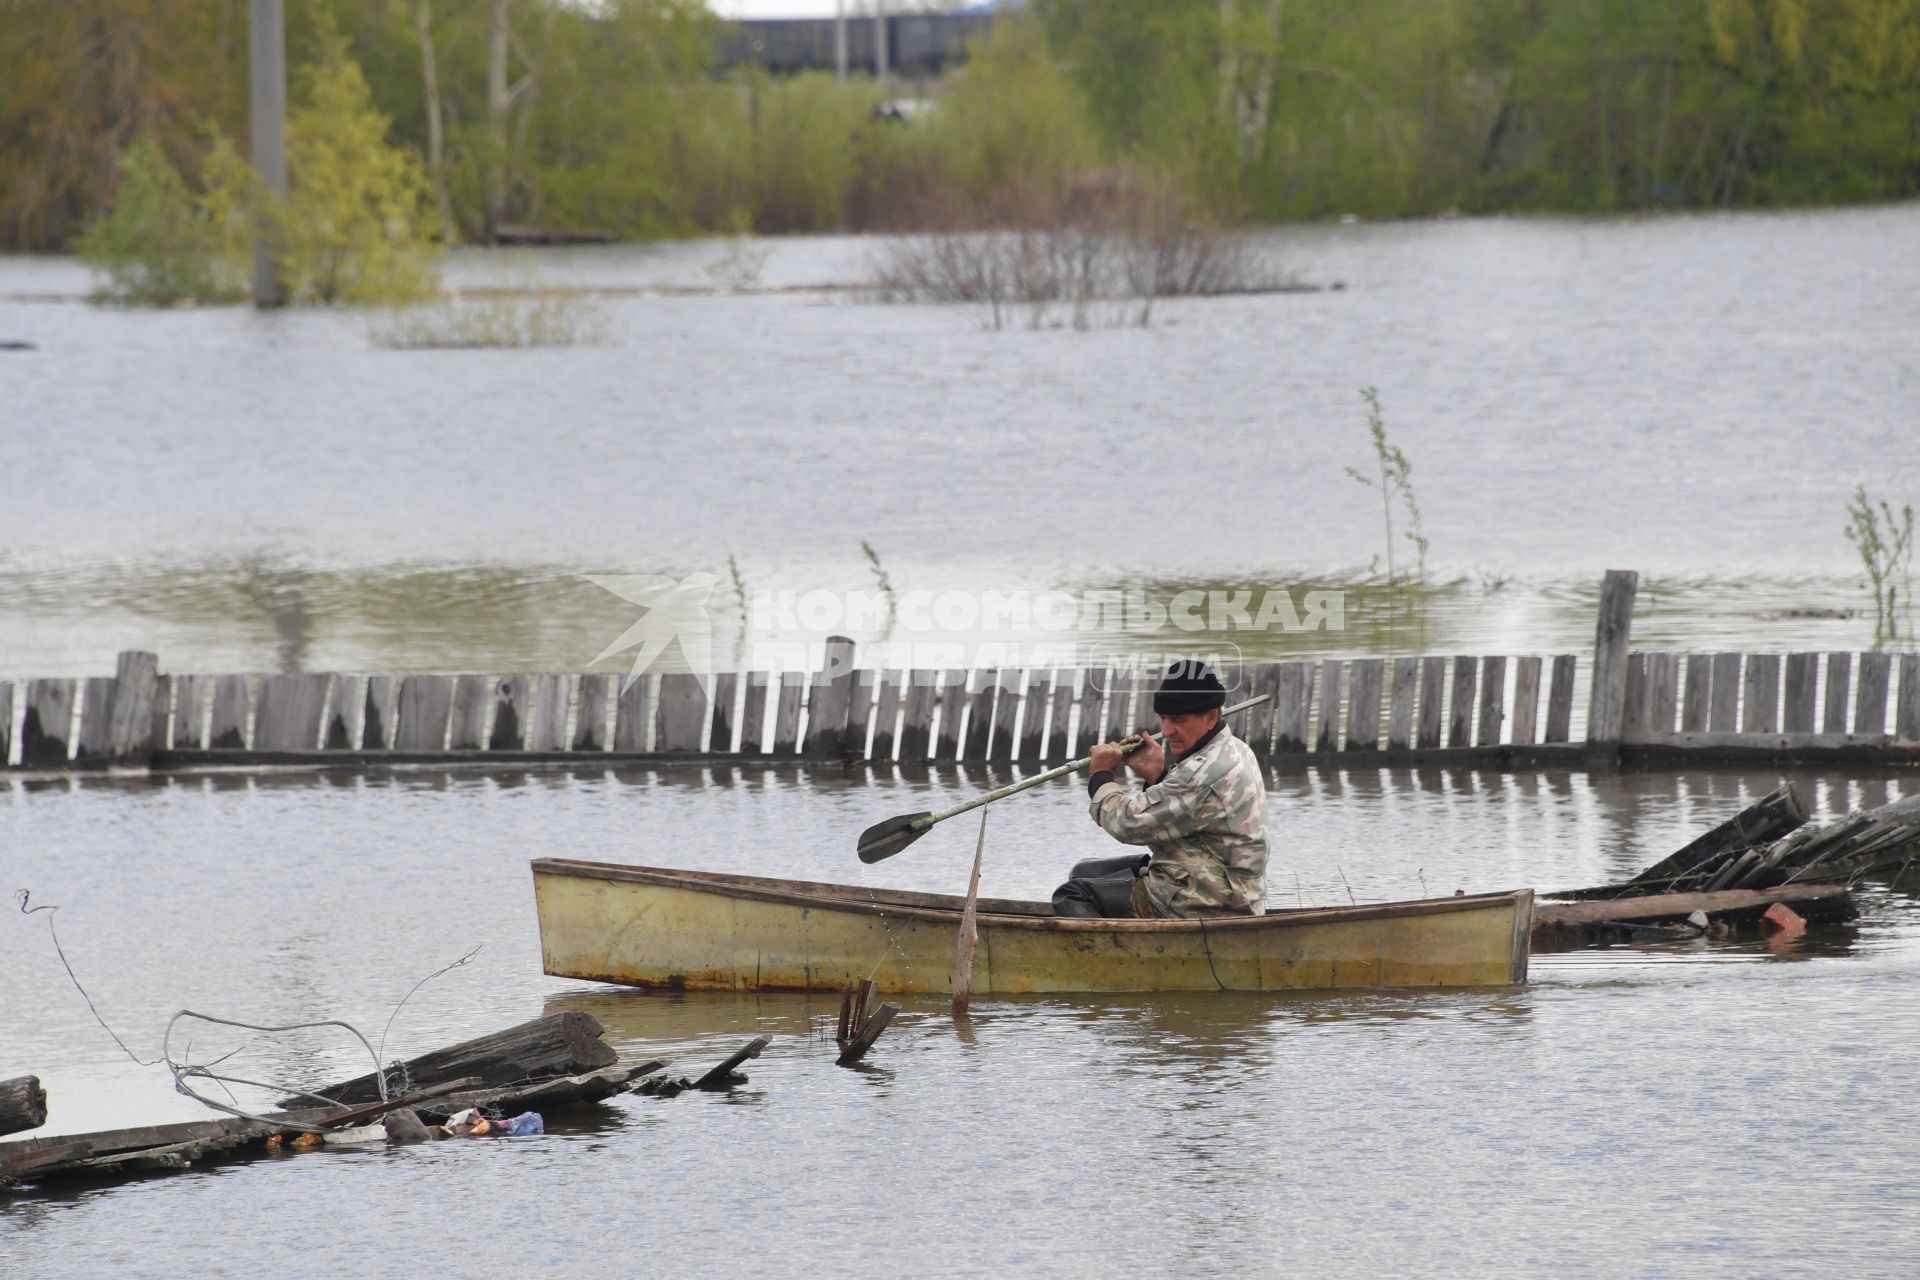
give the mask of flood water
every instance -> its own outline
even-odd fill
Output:
[[[1500,219],[1276,230],[1267,247],[1314,292],[1160,304],[1151,329],[986,331],[965,308],[886,306],[830,285],[858,284],[882,242],[830,239],[454,257],[452,283],[579,287],[579,343],[534,351],[394,351],[376,341],[380,313],[101,310],[73,261],[0,259],[0,338],[35,344],[0,356],[0,677],[106,674],[118,649],[153,649],[164,671],[582,671],[635,613],[580,574],[711,575],[715,665],[747,664],[773,624],[740,619],[741,594],[1011,592],[1345,591],[1343,628],[1214,631],[1253,657],[1399,652],[1586,652],[1603,570],[1642,570],[1636,641],[1683,649],[1862,649],[1873,637],[1843,510],[1856,483],[1908,502],[1920,373],[1920,205],[1859,210],[1622,220]],[[732,1094],[621,1100],[534,1138],[300,1156],[0,1200],[0,1275],[963,1274],[1907,1274],[1920,1192],[1920,908],[1903,886],[1866,889],[1861,920],[1776,947],[1752,940],[1624,947],[1539,957],[1524,988],[1436,993],[981,1000],[963,1029],[934,1001],[911,1000],[862,1071],[833,1066],[830,997],[639,994],[542,977],[528,860],[564,856],[960,892],[975,829],[955,822],[875,868],[853,858],[854,833],[883,816],[959,800],[1000,775],[754,769],[294,772],[0,781],[0,887],[60,910],[0,917],[0,1076],[41,1075],[57,1133],[202,1116],[157,1067],[136,1065],[95,1020],[55,953],[49,920],[100,1016],[144,1059],[176,1009],[265,1023],[344,1018],[404,1056],[560,1009],[590,1010],[624,1053],[709,1065],[756,1033],[774,1042]],[[1604,882],[1637,870],[1779,784],[1777,774],[1327,770],[1273,776],[1271,902],[1291,906]],[[1360,387],[1375,386],[1412,473],[1431,553],[1423,629],[1388,623],[1368,564],[1383,549],[1377,498],[1344,473],[1370,461]],[[993,808],[982,892],[1041,898],[1075,858],[1110,851],[1066,782]],[[309,1085],[366,1069],[344,1038],[201,1030],[191,1056],[254,1078]],[[1888,802],[1920,780],[1864,771],[1793,775],[1821,817]],[[961,617],[933,630],[970,650],[918,666],[986,665],[978,645],[1029,639]],[[1164,639],[1103,620],[1070,640],[1151,647]],[[823,622],[870,644],[913,629]]]
[[[1381,641],[1363,587],[1385,541],[1377,497],[1345,474],[1371,465],[1361,387],[1379,389],[1390,437],[1411,459],[1435,594],[1418,648],[1436,652],[1566,652],[1591,645],[1595,586],[1606,567],[1645,575],[1636,635],[1655,647],[1860,649],[1872,641],[1871,604],[1842,527],[1855,484],[1904,503],[1920,382],[1920,204],[1854,210],[1632,219],[1496,219],[1279,229],[1263,239],[1283,268],[1324,292],[1161,303],[1154,327],[985,331],[966,308],[885,305],[845,292],[606,296],[581,302],[580,343],[538,350],[390,351],[373,340],[387,316],[351,311],[126,311],[86,306],[87,272],[69,259],[0,259],[0,334],[38,349],[0,354],[0,676],[104,674],[119,648],[153,649],[166,670],[580,670],[620,631],[632,611],[579,574],[712,574],[721,661],[743,656],[730,555],[748,594],[875,589],[867,541],[897,592],[1325,588],[1356,592],[1345,631],[1238,631],[1250,657],[1375,651]],[[455,256],[449,282],[603,289],[859,284],[884,241],[826,238]],[[949,630],[964,643],[1023,638],[960,620]],[[809,633],[875,631],[844,618]]]
[[[527,860],[546,854],[961,892],[976,829],[957,821],[875,868],[853,858],[853,834],[878,816],[952,801],[993,779],[984,773],[864,777],[755,769],[731,771],[271,774],[13,784],[0,791],[6,882],[58,907],[59,941],[102,1016],[144,1058],[176,1008],[268,1024],[342,1017],[376,1037],[415,981],[479,946],[477,957],[419,990],[393,1020],[387,1056],[413,1053],[561,1008],[591,1011],[624,1053],[709,1065],[755,1033],[774,1041],[733,1094],[622,1099],[531,1138],[265,1160],[123,1184],[18,1196],[0,1206],[0,1273],[540,1275],[584,1265],[641,1274],[1111,1274],[1116,1267],[1180,1274],[1900,1274],[1910,1266],[1920,1108],[1920,907],[1906,892],[1866,891],[1862,919],[1775,948],[1756,940],[1637,946],[1537,957],[1525,988],[1262,996],[981,998],[964,1034],[935,1000],[912,999],[860,1071],[832,1065],[832,996],[646,994],[542,977]],[[1271,900],[1278,906],[1593,883],[1634,871],[1778,784],[1774,774],[1587,775],[1358,770],[1273,776]],[[52,1098],[51,1132],[203,1115],[116,1048],[67,980],[41,916],[8,915],[0,931],[8,1070],[40,1073]],[[1077,788],[1059,783],[991,810],[982,893],[1043,896],[1071,859],[1105,850]],[[346,1040],[199,1029],[191,1054],[245,1077],[314,1084],[364,1069]],[[1796,774],[1822,815],[1896,799],[1915,779]],[[1782,1220],[1821,1223],[1816,1242]]]

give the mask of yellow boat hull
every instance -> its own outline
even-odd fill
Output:
[[[644,987],[734,990],[838,990],[850,982],[871,977],[883,992],[951,993],[961,899],[950,896],[542,858],[532,864],[546,974]],[[1054,917],[1046,904],[983,898],[978,905],[978,941],[971,977],[973,993],[1243,991],[1506,985],[1526,980],[1533,892],[1521,891],[1396,903],[1271,912],[1263,916],[1188,920],[1071,919]]]

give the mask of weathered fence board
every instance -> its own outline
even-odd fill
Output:
[[[1891,655],[1884,653],[1862,653],[1860,657],[1853,735],[1878,735],[1885,733],[1889,678],[1891,669]]]
[[[409,675],[402,678],[397,703],[394,750],[401,752],[438,751],[446,749],[453,694],[453,677],[441,675]]]
[[[977,759],[989,760],[995,763],[1011,763],[1014,755],[1016,738],[1016,725],[1021,705],[1020,670],[994,671],[993,686],[993,702],[985,753]]]
[[[872,743],[868,753],[869,758],[878,761],[891,761],[895,759],[896,745],[904,739],[898,724],[901,718],[903,689],[913,673],[890,668],[882,672],[872,715],[873,724]]]
[[[361,751],[392,750],[397,740],[400,678],[386,675],[373,675],[368,677],[365,691]]]
[[[13,696],[13,685],[11,681],[0,681],[0,770],[8,767],[12,762]]]
[[[1085,757],[1100,739],[1107,685],[1111,678],[1110,669],[1097,667],[1083,670],[1080,674],[1082,680],[1078,702],[1079,712],[1078,727],[1072,750],[1074,757]]]
[[[325,716],[321,740],[322,749],[332,751],[353,750],[356,746],[353,718],[360,696],[360,678],[347,674],[335,674],[329,677]]]
[[[741,748],[743,752],[770,752],[772,748],[772,725],[769,713],[769,702],[776,699],[772,691],[776,686],[770,672],[754,671],[747,674],[741,721]]]
[[[1481,662],[1480,696],[1475,740],[1477,746],[1495,746],[1501,744],[1505,710],[1506,658],[1499,656],[1485,656]]]
[[[211,676],[184,675],[175,677],[175,705],[168,745],[177,750],[202,750],[207,744],[206,724],[214,682]]]
[[[1687,657],[1685,669],[1685,686],[1681,720],[1683,732],[1705,732],[1708,727],[1712,681],[1712,656],[1707,654],[1692,654]]]
[[[1250,681],[1249,696],[1266,695],[1267,700],[1253,707],[1247,717],[1247,740],[1259,758],[1264,758],[1271,750],[1275,704],[1278,694],[1278,680],[1279,664],[1275,662],[1263,662],[1253,666]]]
[[[744,745],[736,745],[739,741],[736,726],[739,716],[739,678],[737,673],[725,672],[712,675],[712,702],[708,732],[710,749],[717,753],[731,753],[737,750],[745,750]]]
[[[153,749],[165,749],[170,741],[170,728],[176,677],[169,675],[158,675],[156,679],[153,710],[149,742]],[[5,761],[5,751],[0,749],[0,763]]]
[[[807,673],[796,671],[781,672],[776,710],[772,752],[781,755],[793,755],[799,752],[803,695],[809,682]]]
[[[76,684],[73,679],[32,679],[26,684],[21,742],[21,762],[24,767],[53,767],[67,764],[71,754],[72,716]]]
[[[492,678],[478,674],[462,674],[455,678],[448,748],[455,750],[479,750],[485,744],[487,715],[492,696]]]
[[[908,673],[904,689],[901,730],[895,758],[906,763],[925,764],[932,752],[932,730],[941,690],[940,672],[932,670],[913,670]]]
[[[1736,730],[1742,678],[1742,655],[1737,653],[1720,653],[1712,656],[1712,682],[1708,723],[1708,732],[1730,733]]]
[[[868,743],[871,734],[880,674],[870,669],[859,669],[854,672],[849,692],[850,700],[846,723],[844,751],[847,759],[869,759]]]
[[[1360,659],[1351,664],[1346,750],[1376,751],[1380,744],[1380,716],[1386,663],[1381,659]]]
[[[1537,745],[1538,740],[1539,718],[1539,700],[1543,662],[1539,656],[1522,656],[1515,659],[1514,702],[1509,736],[1512,744],[1519,746]]]
[[[1830,652],[1827,657],[1827,676],[1824,703],[1822,731],[1829,734],[1843,734],[1847,731],[1852,669],[1852,654],[1848,652]]]
[[[848,728],[852,698],[854,641],[844,636],[832,636],[826,641],[823,666],[810,677],[807,720],[802,752],[808,758],[818,760],[842,760],[848,755]]]
[[[531,711],[533,680],[528,674],[513,674],[499,677],[494,682],[494,701],[492,726],[487,739],[487,749],[497,751],[517,751],[526,749]]]
[[[111,708],[115,686],[114,677],[98,676],[83,678],[80,719],[75,738],[74,760],[98,764],[106,761],[110,746]]]
[[[960,759],[969,762],[985,761],[987,752],[992,726],[992,718],[995,696],[998,691],[998,672],[983,669],[971,672],[972,686]]]
[[[1069,757],[1070,744],[1069,731],[1074,698],[1071,670],[1062,669],[1052,690],[1050,716],[1047,739],[1042,758],[1047,764],[1064,763]]]
[[[1052,699],[1052,676],[1049,670],[1042,668],[1029,672],[1023,703],[1017,757],[1021,763],[1036,764],[1043,758],[1045,751],[1047,717]]]
[[[1309,717],[1312,695],[1312,668],[1307,662],[1281,662],[1277,676],[1277,695],[1275,699],[1275,736],[1272,749],[1275,754],[1296,754],[1308,750]]]
[[[1136,687],[1136,675],[1130,668],[1114,668],[1109,677],[1101,741],[1115,741],[1132,732],[1135,726],[1134,702]]]
[[[325,701],[331,679],[325,675],[301,674],[276,674],[264,676],[260,682],[256,706],[252,750],[268,752],[295,752],[316,750],[319,745]]]
[[[1818,654],[1810,652],[1798,652],[1787,655],[1785,662],[1785,684],[1782,728],[1787,733],[1811,733],[1815,730]]]
[[[966,684],[969,673],[966,668],[954,668],[943,671],[937,706],[938,722],[934,759],[941,763],[951,763],[959,758],[966,694]]]
[[[107,747],[108,759],[116,765],[143,767],[149,762],[153,748],[158,744],[153,731],[154,710],[159,696],[158,664],[156,655],[142,651],[123,651],[117,655],[113,697],[110,708]],[[166,711],[163,705],[161,712],[163,731]]]
[[[1441,656],[1422,657],[1420,671],[1417,746],[1421,749],[1436,749],[1442,746],[1444,719],[1446,658]]]
[[[1622,732],[1622,740],[1631,741],[1642,736],[1648,697],[1648,684],[1646,670],[1647,654],[1629,653],[1626,672]]]
[[[1571,722],[1577,662],[1575,655],[1557,655],[1553,660],[1546,725],[1543,741],[1549,744],[1568,744],[1571,739]]]
[[[677,753],[696,753],[702,750],[709,725],[710,711],[707,691],[698,675],[688,672],[670,672],[661,675],[657,694],[654,751]],[[845,701],[839,704],[843,720],[833,740],[836,747],[844,736]]]
[[[613,750],[624,753],[641,753],[652,749],[658,676],[649,674],[637,676],[622,676],[620,688],[615,701]]]
[[[1409,656],[1394,659],[1391,678],[1390,706],[1387,745],[1389,750],[1405,750],[1411,747],[1413,739],[1413,725],[1417,702],[1419,659]]]
[[[1741,732],[1771,734],[1779,731],[1780,656],[1776,654],[1753,654],[1745,656],[1746,675],[1743,682]]]
[[[1452,658],[1452,672],[1447,745],[1456,748],[1471,746],[1471,731],[1478,677],[1478,664],[1472,656],[1460,655]]]
[[[1678,653],[1653,653],[1648,655],[1646,701],[1642,724],[1647,731],[1663,735],[1673,733],[1679,701],[1680,664]]]
[[[1335,659],[1322,661],[1319,665],[1319,685],[1315,725],[1314,750],[1329,752],[1337,750],[1341,708],[1344,695],[1343,680],[1344,661]]]
[[[1640,575],[1631,570],[1608,570],[1603,578],[1596,629],[1594,665],[1590,690],[1587,736],[1588,746],[1603,753],[1617,748],[1623,737],[1626,702],[1626,673],[1629,650],[1632,612]]]
[[[1920,654],[1909,653],[1901,656],[1899,668],[1899,684],[1895,731],[1899,738],[1910,740],[1920,740]]]
[[[536,676],[532,686],[527,735],[527,749],[531,751],[557,752],[568,749],[567,723],[572,681],[566,674],[544,673]]]
[[[583,673],[579,679],[578,705],[571,746],[575,752],[606,752],[610,747],[609,720],[616,694],[618,676],[611,673]]]

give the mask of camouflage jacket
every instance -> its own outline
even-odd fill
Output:
[[[1100,785],[1091,798],[1091,816],[1106,832],[1124,843],[1148,846],[1154,856],[1146,875],[1135,884],[1135,914],[1178,917],[1264,913],[1268,850],[1266,793],[1261,771],[1251,749],[1223,723],[1213,737],[1190,754],[1170,764],[1160,781],[1143,789],[1130,789],[1113,780]]]

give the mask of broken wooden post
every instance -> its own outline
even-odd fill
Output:
[[[1807,811],[1792,785],[1788,783],[1632,878],[1631,883],[1639,884],[1681,878],[1720,853],[1776,840],[1807,822]]]
[[[851,638],[831,635],[826,642],[823,666],[812,678],[809,696],[807,725],[802,754],[812,760],[838,761],[865,748],[864,742],[850,748],[848,729],[852,702],[855,646]]]
[[[957,1018],[965,1017],[968,1009],[972,967],[977,941],[977,899],[985,837],[987,813],[983,807],[980,827],[969,885],[961,916],[956,945],[956,954],[953,984],[952,1015]]]
[[[899,1005],[889,1001],[881,1004],[858,1024],[858,1030],[852,1032],[836,1061],[837,1065],[850,1066],[859,1062],[869,1050],[899,1011]],[[863,984],[863,996],[872,990],[873,985],[870,981]]]
[[[692,1083],[691,1088],[703,1090],[721,1090],[747,1082],[747,1077],[736,1070],[743,1062],[751,1058],[757,1058],[770,1042],[770,1037],[763,1035],[754,1039]]]
[[[45,1091],[37,1077],[29,1075],[0,1082],[0,1134],[9,1134],[37,1128],[46,1123],[47,1101]]]
[[[149,763],[155,744],[153,736],[153,718],[158,689],[157,655],[142,651],[125,651],[118,654],[109,715],[107,754],[110,765],[143,768]]]
[[[1639,581],[1636,571],[1608,570],[1603,580],[1596,626],[1595,655],[1587,729],[1587,746],[1589,758],[1603,761],[1617,757],[1625,724],[1627,705],[1627,670],[1631,633],[1632,611]]]

